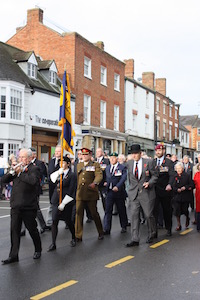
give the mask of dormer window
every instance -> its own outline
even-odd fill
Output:
[[[28,62],[28,76],[34,78],[36,78],[36,66],[33,64]]]
[[[56,85],[57,77],[57,76],[56,72],[52,71],[50,71],[50,83]]]

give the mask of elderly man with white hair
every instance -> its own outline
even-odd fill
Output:
[[[21,149],[19,153],[19,163],[7,174],[2,178],[3,182],[7,183],[13,180],[13,186],[10,203],[11,209],[11,246],[9,256],[6,260],[2,260],[2,264],[8,264],[18,262],[19,258],[18,255],[20,244],[20,234],[22,223],[24,221],[25,226],[29,232],[34,244],[35,251],[32,259],[38,259],[41,257],[41,253],[42,249],[40,236],[37,228],[36,215],[37,215],[38,203],[37,192],[40,176],[39,168],[29,161],[32,155],[32,151],[27,149]]]

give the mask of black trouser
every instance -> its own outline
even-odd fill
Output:
[[[114,202],[116,204],[119,215],[120,222],[121,228],[123,228],[125,229],[128,223],[127,214],[126,212],[125,201],[124,197],[120,194],[121,195],[115,195],[118,193],[116,193],[111,190],[109,190],[107,194],[106,201],[106,207],[104,219],[104,230],[109,232],[111,231],[112,221],[112,214]]]
[[[75,229],[74,224],[72,220],[72,212],[74,204],[75,203],[69,203],[69,204],[65,206],[65,212],[64,210],[65,216],[64,220],[66,224],[67,224],[70,231],[72,235],[72,239],[75,239]],[[55,245],[58,232],[58,224],[60,219],[59,216],[59,210],[58,212],[55,219],[53,220],[52,227],[52,243]]]
[[[11,226],[10,230],[11,236],[11,247],[9,257],[14,257],[12,258],[18,257],[18,255],[20,244],[20,236],[22,221],[24,222],[25,226],[29,232],[30,235],[33,241],[35,249],[35,252],[41,252],[42,248],[41,247],[41,241],[39,233],[37,228],[37,224],[36,220],[37,210],[22,210],[14,208],[12,209],[11,210]]]
[[[170,193],[167,197],[161,197],[158,195],[156,195],[156,197],[154,209],[154,215],[156,222],[157,225],[158,223],[159,209],[160,203],[163,211],[163,216],[165,224],[165,228],[168,230],[171,230],[172,226],[172,198]]]

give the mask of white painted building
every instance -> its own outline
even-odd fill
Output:
[[[125,132],[129,135],[127,140],[128,150],[129,151],[132,144],[135,143],[139,143],[142,149],[149,155],[154,156],[154,99],[155,95],[154,91],[144,86],[136,80],[125,77]]]
[[[11,153],[17,154],[19,148],[35,147],[38,153],[38,157],[48,162],[54,152],[55,147],[59,141],[61,131],[61,127],[58,126],[60,97],[60,83],[57,77],[57,69],[54,61],[42,61],[35,56],[34,52],[25,52],[0,42],[0,63],[1,67],[0,72],[0,155],[7,160]],[[74,120],[75,108],[75,98],[72,94],[71,99],[72,121]],[[75,126],[73,122],[74,129],[77,135],[74,140],[75,146],[79,137],[80,131],[79,126]]]

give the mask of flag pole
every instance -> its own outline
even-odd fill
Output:
[[[62,122],[62,126],[61,141],[61,159],[60,164],[61,162],[61,169],[63,166],[63,143],[64,127],[64,122]],[[59,200],[59,204],[61,204],[62,200],[62,179],[63,175],[61,173],[60,178],[60,193]]]

